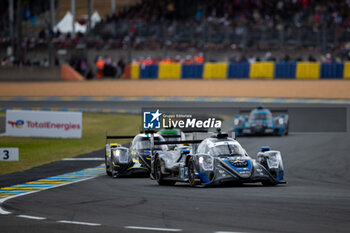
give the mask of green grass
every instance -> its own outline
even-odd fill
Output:
[[[68,158],[100,149],[104,148],[106,140],[105,139],[106,133],[117,135],[133,135],[137,133],[140,120],[140,116],[136,115],[104,114],[94,113],[83,113],[83,135],[81,139],[67,139],[45,138],[8,137],[0,137],[0,147],[15,147],[19,148],[19,161],[10,162],[0,161],[0,175],[24,170],[51,162],[60,160],[63,158]],[[120,143],[126,142],[125,140],[121,140]]]

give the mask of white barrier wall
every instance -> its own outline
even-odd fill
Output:
[[[9,136],[34,137],[42,137],[65,138],[82,138],[82,112],[65,112],[43,111],[33,111],[11,110],[6,110],[6,135]]]

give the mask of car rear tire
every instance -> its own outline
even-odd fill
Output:
[[[168,180],[164,180],[161,171],[161,166],[160,159],[158,157],[155,159],[154,170],[155,178],[159,185],[162,186],[171,186],[175,185],[176,181]]]

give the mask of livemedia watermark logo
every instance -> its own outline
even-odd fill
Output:
[[[143,122],[143,128],[146,129],[174,128],[185,129],[204,129],[217,128],[221,128],[222,124],[222,120],[207,116],[194,116],[196,115],[180,112],[182,113],[174,113],[176,110],[171,111],[167,110],[163,112],[159,109],[152,110],[142,110],[143,118],[142,116]]]
[[[160,129],[161,127],[161,117],[162,113],[159,112],[159,110],[158,108],[155,112],[145,111],[143,113],[143,125],[144,129]]]

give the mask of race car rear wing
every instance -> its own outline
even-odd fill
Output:
[[[272,108],[268,108],[274,116],[275,115],[284,114],[288,114],[288,109],[275,108],[271,107]],[[243,114],[248,114],[253,110],[251,109],[239,109],[239,113],[240,115]]]
[[[113,139],[132,139],[136,136],[128,136],[130,135],[126,136],[121,136],[107,135],[106,138],[106,145],[108,142],[108,140]]]
[[[131,139],[135,137],[136,136],[106,136],[106,139]]]
[[[203,133],[208,132],[208,129],[202,128],[204,129],[183,129],[182,131],[185,133]]]
[[[180,141],[157,141],[152,144],[157,145],[161,145],[176,144],[197,144],[202,142],[204,140],[182,140]]]
[[[129,135],[119,136],[107,135],[106,138],[106,140],[111,139],[132,139],[136,136],[134,134],[133,136]],[[143,130],[145,131],[141,131],[140,133],[151,134],[157,133],[153,130]]]

